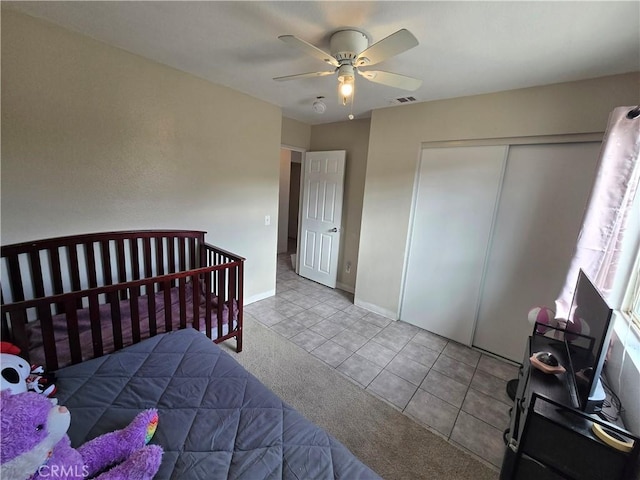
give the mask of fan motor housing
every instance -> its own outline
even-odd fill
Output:
[[[340,62],[346,60],[351,61],[355,61],[359,54],[365,50],[369,45],[369,40],[365,34],[357,30],[351,29],[347,30],[342,30],[333,34],[330,39],[330,52],[334,58]]]

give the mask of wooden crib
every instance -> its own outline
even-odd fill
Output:
[[[1,330],[2,340],[13,342],[31,362],[52,370],[106,354],[160,333],[190,327],[200,330],[216,343],[235,337],[237,352],[242,351],[243,281],[244,258],[206,243],[204,231],[176,230],[146,230],[97,233],[69,236],[2,246],[2,285]]]

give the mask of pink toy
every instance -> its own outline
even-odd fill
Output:
[[[66,480],[92,478],[99,480],[148,480],[153,478],[160,466],[162,455],[162,447],[155,445],[147,445],[157,428],[158,416],[156,409],[146,410],[137,415],[127,427],[98,437],[84,444],[77,449],[73,449],[66,433],[70,423],[70,414],[66,407],[56,405],[58,401],[33,392],[26,392],[13,395],[3,390],[0,394],[1,429],[0,434],[0,477],[15,480],[54,478]]]
[[[557,327],[557,322],[555,319],[555,312],[549,308],[542,306],[531,308],[528,314],[528,319],[531,324],[535,325],[536,322],[543,325],[536,325],[536,333],[540,334],[544,334],[549,328],[547,327]]]
[[[587,336],[589,335],[590,331],[589,325],[579,316],[577,312],[574,312],[572,319],[566,322],[566,332],[565,334],[567,341],[572,342],[581,337],[575,334]]]

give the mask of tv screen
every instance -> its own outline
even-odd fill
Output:
[[[599,410],[596,390],[600,389],[599,380],[605,360],[610,338],[610,324],[613,311],[608,305],[601,294],[584,272],[580,270],[565,332],[565,342],[571,366],[570,371],[575,389],[577,407],[590,413]]]

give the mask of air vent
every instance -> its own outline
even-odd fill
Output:
[[[401,97],[390,100],[390,103],[394,105],[398,105],[412,103],[417,101],[416,97],[410,96],[406,96],[408,97]]]

